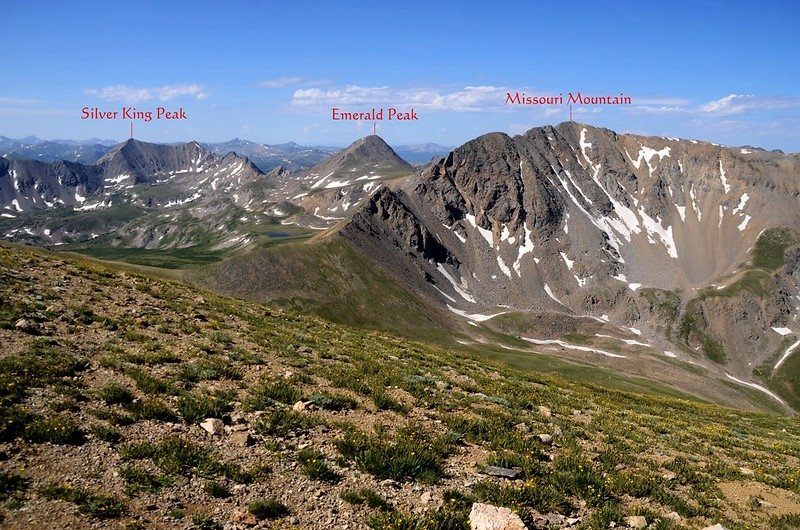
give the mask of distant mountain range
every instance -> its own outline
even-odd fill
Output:
[[[414,165],[422,165],[430,162],[434,159],[446,156],[452,148],[443,146],[433,143],[424,143],[426,144],[408,145],[399,145],[394,147],[395,152],[404,160]]]
[[[110,150],[117,142],[110,140],[91,139],[82,141],[66,140],[42,140],[34,136],[18,139],[12,139],[0,135],[0,156],[12,159],[22,159],[37,160],[43,162],[51,162],[63,160],[85,164],[92,164]]]
[[[261,171],[268,172],[280,166],[289,171],[295,171],[309,168],[325,160],[342,148],[323,146],[305,146],[292,142],[271,145],[236,138],[226,142],[201,144],[212,152],[221,155],[233,152],[248,157]],[[17,139],[0,136],[0,156],[11,159],[23,159],[53,162],[62,160],[84,164],[93,164],[114,147],[118,142],[111,140],[91,139],[80,141],[65,139],[43,140],[33,136]],[[431,143],[426,144],[398,146],[395,150],[402,158],[412,164],[417,165],[430,162],[434,158],[444,156],[449,152],[449,148]]]
[[[293,142],[273,145],[261,144],[236,138],[228,142],[203,144],[209,150],[217,154],[223,154],[234,152],[239,155],[245,156],[263,171],[267,172],[280,166],[289,171],[294,171],[308,168],[326,159],[332,154],[340,150],[339,148],[331,147],[318,147],[302,146]]]
[[[282,236],[290,226],[306,229],[324,229],[338,221],[365,196],[378,188],[382,180],[411,175],[414,167],[400,158],[380,137],[370,136],[356,142],[346,149],[333,151],[324,161],[308,169],[290,170],[293,164],[279,165],[266,173],[242,153],[249,152],[263,161],[281,156],[294,157],[295,167],[323,155],[322,149],[305,147],[292,143],[269,147],[238,139],[224,144],[157,144],[133,140],[116,145],[90,165],[62,160],[50,162],[0,156],[0,232],[5,238],[30,244],[53,246],[73,245],[108,246],[116,248],[171,249],[199,246],[211,250],[241,248],[253,241],[266,227],[274,226]]]

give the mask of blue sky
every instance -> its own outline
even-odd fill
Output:
[[[44,138],[127,138],[130,122],[80,120],[84,105],[112,111],[128,105],[143,110],[185,108],[187,121],[135,123],[136,138],[153,141],[221,141],[237,137],[268,143],[286,142],[342,146],[372,131],[372,123],[331,121],[331,106],[354,112],[393,107],[417,109],[418,122],[379,122],[378,133],[393,144],[432,142],[455,146],[490,130],[518,134],[534,126],[560,123],[568,118],[568,107],[504,106],[506,91],[543,95],[573,92],[595,95],[629,94],[632,106],[576,106],[574,116],[579,121],[626,132],[705,139],[729,145],[752,145],[800,152],[800,7],[793,1],[746,2],[723,0],[664,2],[598,0],[582,2],[292,2],[226,1],[115,2],[111,1],[54,2],[1,1],[4,74],[0,78],[0,135],[19,137],[31,134]]]

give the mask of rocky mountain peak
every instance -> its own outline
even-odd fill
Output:
[[[738,286],[739,279],[763,272],[747,272],[762,235],[779,227],[800,234],[800,212],[797,208],[799,160],[794,157],[745,148],[733,148],[692,140],[632,135],[567,121],[556,126],[537,127],[519,136],[491,132],[470,141],[411,177],[391,184],[352,214],[339,233],[385,267],[398,273],[414,290],[427,292],[457,315],[485,320],[507,311],[546,311],[613,319],[638,331],[651,326],[648,314],[658,305],[647,300],[656,293],[680,310],[680,293],[689,298],[705,289],[732,291],[725,300],[706,295],[690,303],[693,313],[684,318],[699,327],[675,323],[675,334],[707,355],[721,359],[720,351],[729,351],[728,367],[745,380],[751,375],[748,367],[765,361],[763,353],[776,350],[782,341],[787,316],[800,313],[800,286],[789,269],[782,269],[759,290]],[[747,325],[732,329],[721,316],[735,311]],[[796,239],[784,237],[791,249]]]
[[[371,165],[382,169],[403,170],[412,171],[413,167],[397,155],[393,149],[380,137],[376,135],[371,135],[358,140],[332,158],[332,163],[340,167],[350,169],[358,167],[365,167]]]

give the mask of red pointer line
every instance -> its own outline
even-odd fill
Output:
[[[131,120],[130,127],[130,136],[132,140],[133,138],[133,123]]]

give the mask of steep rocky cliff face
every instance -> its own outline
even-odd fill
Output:
[[[511,312],[553,312],[587,317],[634,330],[691,359],[699,352],[711,361],[723,364],[736,376],[748,378],[754,368],[773,359],[788,340],[800,334],[797,259],[800,224],[800,157],[750,148],[730,148],[692,140],[624,135],[572,122],[535,129],[517,137],[494,132],[472,140],[416,174],[374,194],[338,232],[390,270],[400,271],[403,279],[472,322],[489,320],[492,315]]]

